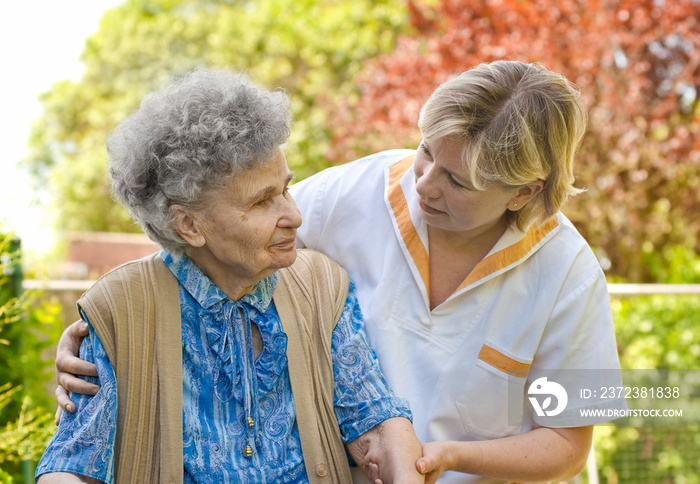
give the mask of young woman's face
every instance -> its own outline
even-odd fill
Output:
[[[517,192],[515,189],[505,189],[500,186],[494,185],[484,190],[476,190],[472,184],[469,173],[463,166],[461,160],[462,146],[460,142],[449,138],[445,138],[432,142],[422,141],[414,158],[414,170],[416,178],[416,190],[419,197],[420,217],[430,226],[443,230],[478,234],[495,227],[502,227],[505,213]]]

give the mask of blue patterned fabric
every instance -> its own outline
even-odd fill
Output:
[[[287,338],[272,300],[277,278],[274,274],[259,282],[252,291],[237,301],[232,301],[207,278],[189,258],[163,253],[163,259],[180,282],[183,346],[183,449],[185,482],[237,483],[242,482],[307,483],[286,359]],[[71,395],[78,409],[74,414],[65,414],[37,469],[37,476],[49,472],[73,472],[113,483],[114,477],[114,444],[117,409],[116,379],[103,347],[92,330],[81,346],[81,357],[97,364],[101,389],[96,396]],[[407,402],[393,395],[380,371],[376,356],[368,344],[352,281],[344,309],[333,334],[332,350],[335,385],[335,411],[344,443],[350,442],[385,419],[396,416],[411,417]],[[259,328],[265,346],[256,360],[253,356],[251,321]],[[247,458],[243,452],[246,446],[252,446],[253,455]]]

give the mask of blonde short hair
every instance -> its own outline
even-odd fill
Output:
[[[577,88],[561,75],[553,72],[540,65],[511,61],[497,61],[479,65],[440,85],[422,108],[418,125],[425,140],[434,141],[448,136],[463,142],[463,162],[471,177],[472,184],[478,189],[484,189],[495,183],[505,187],[517,188],[537,180],[544,181],[543,190],[518,211],[506,211],[507,222],[522,230],[534,223],[541,224],[558,212],[568,197],[582,191],[574,187],[573,159],[584,135],[587,123],[587,115]]]

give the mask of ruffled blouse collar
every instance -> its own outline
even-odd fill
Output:
[[[180,255],[162,252],[163,259],[180,283],[188,292],[203,308],[208,309],[216,304],[229,299],[227,295],[212,282],[190,258],[184,254]],[[261,313],[266,312],[271,304],[276,282],[276,274],[272,274],[256,284],[251,291],[235,302],[244,303],[253,307]]]
[[[208,322],[205,327],[207,342],[217,360],[216,393],[243,401],[243,386],[241,382],[243,358],[246,358],[246,348],[241,345],[236,345],[234,341],[242,341],[242,333],[245,329],[244,317],[255,323],[260,331],[264,344],[262,352],[255,361],[256,388],[258,393],[267,393],[273,388],[286,366],[287,335],[284,333],[272,300],[277,278],[276,274],[272,274],[256,284],[251,291],[236,301],[232,300],[208,278],[188,256],[172,254],[164,251],[162,255],[163,259],[183,287],[210,317],[202,319]]]

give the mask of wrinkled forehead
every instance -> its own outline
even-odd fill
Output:
[[[279,149],[269,157],[254,162],[244,169],[235,170],[231,174],[212,181],[207,188],[203,191],[198,204],[203,208],[212,204],[220,197],[232,202],[246,203],[249,199],[254,198],[264,192],[270,192],[286,186],[294,177],[287,164],[283,150]]]

